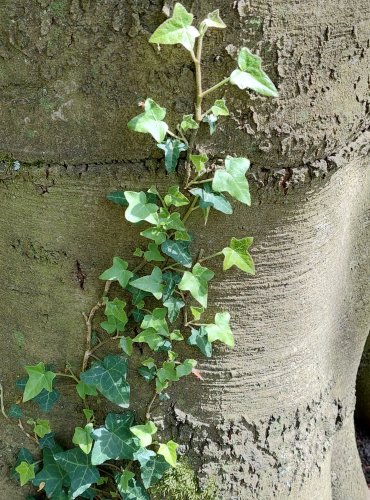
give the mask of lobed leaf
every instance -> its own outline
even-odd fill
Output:
[[[234,158],[230,156],[227,156],[225,162],[225,170],[216,170],[212,184],[212,189],[217,192],[226,192],[228,193],[237,200],[250,206],[251,201],[248,182],[245,176],[246,173],[249,168],[250,164],[249,160],[245,158]]]

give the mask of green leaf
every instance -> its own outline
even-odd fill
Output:
[[[176,231],[175,234],[175,240],[187,241],[191,241],[192,239],[190,235],[187,231]]]
[[[218,121],[218,117],[216,116],[212,113],[205,115],[202,121],[208,124],[209,125],[210,135],[212,135],[215,133],[216,129],[216,122]]]
[[[29,463],[25,461],[22,461],[15,469],[18,474],[19,474],[21,487],[22,486],[23,486],[29,482],[31,480],[35,478],[35,465]]]
[[[134,287],[129,284],[126,289],[132,296],[132,304],[137,307],[136,308],[140,309],[144,307],[145,303],[144,299],[151,296],[151,293],[149,293]],[[134,275],[134,279],[138,279],[138,275]]]
[[[222,29],[226,28],[226,25],[222,20],[219,13],[219,9],[218,9],[214,11],[210,13],[209,13],[206,19],[202,21],[200,30],[203,32],[205,31],[203,27],[203,26],[207,28],[215,28]]]
[[[63,493],[63,486],[68,486],[68,475],[66,471],[61,468],[54,458],[54,454],[52,450],[48,448],[43,448],[43,468],[36,476],[33,482],[34,486],[40,486],[42,482],[44,485],[43,489],[49,498],[54,498]]]
[[[88,423],[95,420],[94,412],[93,410],[84,408],[83,411],[85,417]]]
[[[152,436],[157,433],[157,427],[152,421],[148,421],[145,425],[138,425],[130,427],[130,431],[139,439],[141,447],[146,448],[152,444]]]
[[[112,402],[123,408],[129,407],[130,387],[126,380],[127,372],[127,361],[128,360],[116,355],[108,355],[101,361],[94,362],[90,369],[85,372],[81,373],[80,378],[82,381],[91,386],[95,386],[102,395]]]
[[[133,412],[127,412],[123,414],[108,413],[105,422],[105,426],[94,430],[92,434],[94,442],[91,459],[93,465],[99,465],[108,460],[133,460],[133,453],[140,449],[140,440],[133,436],[130,430],[134,420],[134,416]]]
[[[176,366],[176,373],[179,378],[181,378],[190,374],[195,366],[197,365],[197,361],[193,359],[186,359],[184,362]]]
[[[253,238],[247,237],[239,240],[233,237],[230,243],[230,247],[225,247],[222,251],[225,257],[224,259],[223,268],[225,271],[229,269],[234,265],[246,273],[254,275],[255,273],[255,269],[252,257],[251,256],[248,251],[253,242]]]
[[[148,249],[144,254],[144,258],[147,262],[151,262],[153,261],[157,262],[161,262],[165,261],[165,259],[161,254],[158,247],[155,243],[149,243],[148,248]]]
[[[169,465],[175,468],[177,465],[177,451],[176,451],[179,445],[175,442],[171,440],[165,444],[161,444],[158,451],[157,452],[158,455],[162,455],[166,461]]]
[[[160,335],[167,337],[169,336],[169,331],[166,319],[167,312],[166,308],[155,308],[152,313],[145,316],[141,324],[141,328],[145,329],[152,328]]]
[[[191,331],[192,333],[187,342],[190,345],[197,346],[204,356],[208,357],[208,358],[212,357],[212,345],[209,341],[207,332],[203,326],[199,330],[192,328]]]
[[[191,272],[185,271],[182,279],[179,285],[179,289],[183,291],[189,291],[194,298],[205,308],[207,307],[208,289],[208,282],[214,277],[214,273],[207,268],[202,266],[197,262]]]
[[[158,210],[158,206],[152,203],[148,203],[147,196],[144,192],[125,191],[125,195],[127,200],[129,204],[125,212],[125,218],[130,222],[135,223],[143,221],[146,221],[152,224],[156,224],[157,219],[156,214]]]
[[[157,371],[155,366],[151,367],[150,368],[146,366],[143,366],[138,369],[139,374],[143,377],[146,382],[148,382],[153,381],[156,376],[156,371]]]
[[[144,113],[140,114],[129,121],[128,126],[129,129],[140,133],[149,133],[158,143],[163,142],[168,130],[168,125],[163,120],[166,115],[166,109],[161,107],[151,99],[146,99],[144,106]]]
[[[162,304],[166,307],[168,311],[168,318],[170,322],[170,323],[174,323],[178,317],[180,311],[185,305],[185,303],[180,298],[174,297],[170,297]]]
[[[42,412],[47,413],[51,410],[59,399],[60,398],[60,394],[57,390],[53,390],[50,392],[45,389],[44,389],[32,400],[35,402]]]
[[[162,280],[162,273],[161,268],[155,267],[150,275],[139,278],[132,281],[130,283],[131,286],[150,293],[158,300],[162,298],[164,287]]]
[[[163,292],[163,301],[166,301],[172,296],[175,289],[178,284],[180,283],[181,279],[181,275],[177,273],[171,272],[167,272],[163,273],[163,281],[165,284],[165,288]]]
[[[158,349],[163,346],[164,342],[164,340],[162,336],[158,334],[154,328],[149,328],[145,330],[144,330],[137,335],[133,340],[134,343],[147,343],[152,350],[156,351],[160,350]]]
[[[32,366],[26,366],[25,369],[29,376],[24,391],[23,398],[23,402],[26,402],[36,397],[44,389],[49,392],[53,391],[52,384],[53,386],[53,381],[56,375],[51,371],[47,371],[43,362],[36,365]]]
[[[246,173],[249,168],[250,164],[249,160],[245,158],[235,158],[228,156],[225,161],[225,170],[216,170],[212,185],[212,189],[217,192],[226,192],[228,193],[237,200],[250,206],[251,201],[248,182],[245,176]]]
[[[170,466],[167,462],[163,456],[157,456],[151,458],[147,461],[145,465],[141,466],[141,475],[143,483],[146,489],[147,489],[156,484],[161,479],[163,475],[170,467]]]
[[[161,249],[163,253],[182,265],[189,268],[192,266],[192,258],[189,249],[191,242],[187,241],[180,240],[176,241],[172,240],[168,240],[161,244]]]
[[[23,414],[22,408],[17,404],[12,404],[9,409],[8,414],[9,417],[17,420],[21,418],[22,418]]]
[[[152,228],[149,228],[141,232],[140,235],[146,238],[154,240],[155,245],[159,245],[162,243],[167,239],[167,235],[165,231],[160,227],[156,227]]]
[[[158,148],[164,151],[165,155],[165,165],[166,171],[171,175],[176,169],[181,152],[186,151],[187,149],[187,145],[181,141],[177,139],[167,138],[166,142],[157,144]]]
[[[125,471],[122,475],[117,474],[116,478],[117,488],[123,500],[149,500],[150,498],[144,487],[143,483],[141,481],[137,481],[133,476],[135,475],[129,471]],[[125,473],[127,473],[127,477],[123,477]]]
[[[191,189],[190,192],[195,196],[199,196],[199,204],[202,209],[207,209],[205,208],[211,207],[223,213],[228,215],[233,213],[232,207],[228,200],[220,193],[215,193],[212,188],[211,183],[205,183],[201,189],[200,187]]]
[[[107,321],[101,323],[100,326],[104,329],[110,334],[112,334],[117,331],[118,332],[123,332],[128,321],[128,318],[125,310],[126,306],[126,302],[122,301],[117,298],[111,301],[105,296],[103,300],[105,305],[105,314],[107,317]]]
[[[224,99],[220,99],[222,100],[216,100],[214,104],[211,109],[212,112],[214,116],[218,117],[219,116],[229,116],[229,111],[226,105],[226,103]]]
[[[84,453],[88,455],[92,448],[93,440],[91,435],[93,431],[93,423],[87,423],[84,428],[76,427],[74,433],[72,440],[73,444],[77,445]]]
[[[180,125],[180,128],[185,132],[190,129],[193,130],[195,130],[199,128],[199,124],[194,120],[193,114],[188,114],[190,115],[184,115],[182,121]]]
[[[189,204],[189,200],[188,199],[185,195],[181,193],[178,185],[176,185],[169,188],[167,193],[164,198],[165,204],[168,206],[174,205],[172,206],[179,207],[184,206]]]
[[[193,50],[196,38],[199,36],[199,32],[196,28],[192,26],[193,19],[193,15],[186,10],[180,3],[176,3],[174,9],[172,17],[160,25],[152,35],[149,40],[150,43],[163,44],[181,44],[189,51]]]
[[[136,248],[134,252],[133,251],[133,256],[141,258],[144,254],[143,250],[139,249],[141,248]]]
[[[78,381],[80,382],[76,385],[76,390],[80,398],[84,400],[87,396],[96,396],[97,394],[97,390],[95,386],[92,386],[88,385],[82,381]]]
[[[37,419],[33,429],[33,431],[38,437],[42,438],[46,435],[50,433],[51,431],[50,425],[48,420],[38,419]]]
[[[233,71],[230,78],[230,82],[243,90],[247,88],[253,90],[259,94],[270,97],[278,97],[278,91],[273,83],[266,73],[262,70],[261,63],[261,58],[254,54],[247,48],[242,48],[239,54],[238,61],[239,68]]]
[[[145,466],[148,461],[157,454],[155,452],[146,448],[140,448],[138,451],[133,454],[134,460],[140,461],[139,462],[141,466]]]
[[[123,191],[116,191],[111,193],[110,193],[105,197],[110,201],[121,206],[128,206],[128,203],[126,199]]]
[[[230,314],[227,312],[223,313],[217,313],[215,316],[215,324],[204,326],[207,333],[209,342],[214,342],[218,340],[231,347],[234,347],[235,344],[233,335],[229,324],[230,320]]]
[[[173,341],[180,341],[184,340],[184,338],[180,331],[181,330],[174,330],[170,335],[170,340]],[[175,358],[177,356],[176,354]],[[172,353],[175,354],[177,353]]]
[[[61,468],[67,472],[71,480],[71,484],[69,494],[72,499],[76,498],[83,493],[93,484],[97,482],[100,476],[98,469],[92,465],[90,455],[85,455],[78,447],[70,450],[56,454],[54,456],[55,461],[59,464]]]
[[[126,470],[121,475],[119,483],[120,493],[125,493],[127,492],[129,488],[129,481],[135,477],[135,474],[133,472]]]
[[[172,381],[178,381],[179,377],[176,371],[176,366],[174,361],[165,361],[162,366],[157,372],[157,376],[159,381],[161,382]]]
[[[127,262],[118,257],[113,257],[113,266],[102,273],[99,277],[99,279],[107,281],[118,281],[122,288],[125,288],[133,275],[134,274],[127,270],[128,266]]]
[[[131,356],[133,352],[133,342],[132,338],[128,337],[122,337],[120,340],[120,346],[123,351],[129,356]]]
[[[170,213],[167,208],[161,208],[159,213],[157,222],[161,226],[167,231],[170,230],[186,231],[186,228],[183,222],[182,222],[180,213],[176,212]]]
[[[209,159],[207,155],[205,154],[201,154],[199,155],[190,155],[190,160],[193,164],[195,168],[196,172],[200,173],[204,171],[206,167],[206,163]]]
[[[193,318],[194,321],[198,321],[201,317],[205,310],[203,307],[200,307],[190,306],[190,308]]]

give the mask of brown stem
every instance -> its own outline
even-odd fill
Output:
[[[147,421],[150,420],[151,416],[151,413],[152,407],[158,395],[156,392],[148,405],[145,416]]]

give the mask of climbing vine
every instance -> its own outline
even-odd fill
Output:
[[[203,213],[205,226],[212,211],[228,215],[234,213],[230,198],[247,205],[251,202],[246,174],[250,165],[249,159],[227,156],[222,168],[214,168],[206,154],[196,147],[196,136],[201,126],[208,125],[210,134],[214,134],[219,120],[230,115],[225,100],[217,99],[204,111],[204,101],[224,85],[231,84],[243,89],[250,89],[262,95],[276,97],[277,89],[261,67],[261,59],[245,47],[240,50],[236,69],[225,79],[204,91],[202,79],[202,55],[203,43],[208,29],[222,29],[226,27],[217,10],[209,14],[196,28],[193,24],[193,15],[177,2],[171,17],[156,29],[149,41],[154,44],[181,44],[189,53],[195,66],[196,94],[194,112],[183,116],[173,131],[166,122],[166,110],[150,98],[141,104],[142,112],[127,124],[130,130],[151,135],[164,154],[164,165],[171,185],[163,194],[154,185],[143,191],[116,191],[107,196],[108,200],[123,207],[126,220],[136,226],[145,243],[132,252],[138,263],[134,266],[119,256],[113,257],[112,266],[99,276],[105,283],[101,300],[84,316],[86,328],[85,349],[80,371],[76,372],[68,364],[64,372],[58,372],[43,363],[25,367],[27,376],[17,382],[22,397],[5,412],[1,387],[1,409],[4,416],[12,420],[42,449],[42,459],[37,461],[26,448],[20,451],[13,473],[22,485],[31,484],[37,488],[38,494],[54,500],[115,498],[144,500],[149,499],[154,486],[164,477],[164,490],[170,498],[171,479],[169,470],[178,468],[178,444],[172,440],[161,443],[152,413],[157,402],[171,399],[168,390],[172,385],[192,375],[203,380],[195,359],[181,359],[179,347],[183,341],[194,348],[194,358],[199,354],[209,358],[217,341],[234,348],[234,339],[230,324],[230,314],[226,311],[218,311],[211,322],[204,321],[208,300],[208,287],[215,274],[208,266],[213,259],[223,259],[223,270],[227,271],[234,266],[251,275],[256,272],[249,250],[254,238],[232,238],[228,246],[210,255],[192,252],[193,235],[188,229],[187,222],[195,211]],[[57,379],[70,379],[83,403],[84,426],[75,428],[72,439],[73,447],[67,450],[57,443],[49,421],[43,418],[30,418],[26,403],[33,400],[43,413],[50,411],[59,398]],[[152,388],[153,394],[141,416],[129,409],[130,399],[134,398],[127,378],[128,368],[135,346],[140,346],[141,360],[137,369],[144,382]],[[108,413],[104,423],[98,422],[93,410],[93,399],[101,395],[120,409]],[[119,349],[99,359],[99,350],[113,341],[118,341]],[[172,179],[180,164],[184,173],[181,186]],[[99,324],[102,332],[97,334],[96,314],[104,311],[105,320]],[[214,493],[203,497],[192,485],[192,498],[211,498]],[[119,296],[112,296],[111,284],[118,282]],[[191,473],[185,466],[189,484],[193,484]]]

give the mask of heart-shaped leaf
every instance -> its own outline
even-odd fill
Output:
[[[212,189],[217,192],[226,192],[239,201],[250,206],[251,201],[248,182],[245,176],[246,173],[249,168],[250,164],[249,160],[245,158],[235,158],[228,156],[225,161],[225,170],[216,170],[212,184]]]
[[[185,271],[181,281],[179,285],[179,289],[185,291],[189,291],[194,298],[205,308],[207,307],[208,291],[208,282],[214,277],[214,273],[207,268],[202,266],[198,262],[194,267],[191,272]]]

